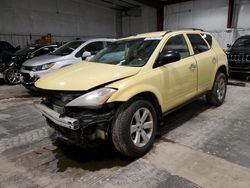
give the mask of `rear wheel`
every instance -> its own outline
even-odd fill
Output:
[[[20,84],[21,80],[21,74],[19,70],[19,69],[11,67],[4,71],[3,76],[4,80],[6,83],[11,85]]]
[[[218,72],[216,75],[216,76],[213,88],[212,89],[206,96],[207,102],[212,105],[216,106],[220,106],[224,101],[226,96],[227,88],[227,79],[224,73]]]
[[[113,124],[111,132],[112,132],[112,140],[117,150],[123,154],[132,157],[138,157],[143,155],[149,151],[152,148],[156,133],[157,125],[157,118],[155,110],[151,103],[143,99],[136,99],[120,106],[115,117],[114,116]]]

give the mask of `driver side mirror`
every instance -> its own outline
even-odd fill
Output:
[[[88,57],[92,55],[91,52],[87,51],[84,51],[82,55],[82,60],[84,60]]]
[[[168,51],[164,53],[164,52],[161,53],[158,58],[153,68],[154,68],[165,65],[171,63],[178,61],[181,59],[180,53],[175,51]]]

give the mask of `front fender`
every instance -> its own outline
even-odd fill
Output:
[[[125,102],[129,100],[135,96],[142,93],[149,92],[153,94],[157,100],[160,105],[163,104],[163,96],[161,92],[162,86],[162,80],[161,76],[155,76],[154,74],[150,76],[149,74],[145,74],[137,77],[131,77],[127,79],[119,81],[115,83],[109,85],[106,87],[111,87],[116,88],[119,90],[111,96],[108,100],[107,103],[116,102]]]

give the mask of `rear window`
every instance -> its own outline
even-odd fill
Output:
[[[207,34],[201,34],[202,38],[206,40],[210,46],[211,48],[212,44],[212,36]]]

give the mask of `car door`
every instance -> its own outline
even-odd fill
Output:
[[[161,53],[165,53],[169,51],[176,51],[180,53],[181,59],[179,61],[167,64],[161,67],[160,68],[163,73],[164,83],[163,95],[164,97],[164,112],[184,102],[193,97],[197,94],[197,73],[196,62],[193,56],[190,56],[190,48],[189,48],[185,37],[181,34],[170,37],[167,41]]]
[[[193,49],[194,57],[195,58],[197,62],[198,74],[198,93],[202,93],[210,89],[213,84],[214,76],[217,69],[217,58],[216,53],[212,50],[208,44],[199,33],[190,33],[192,34],[187,34],[187,36],[191,44]]]

